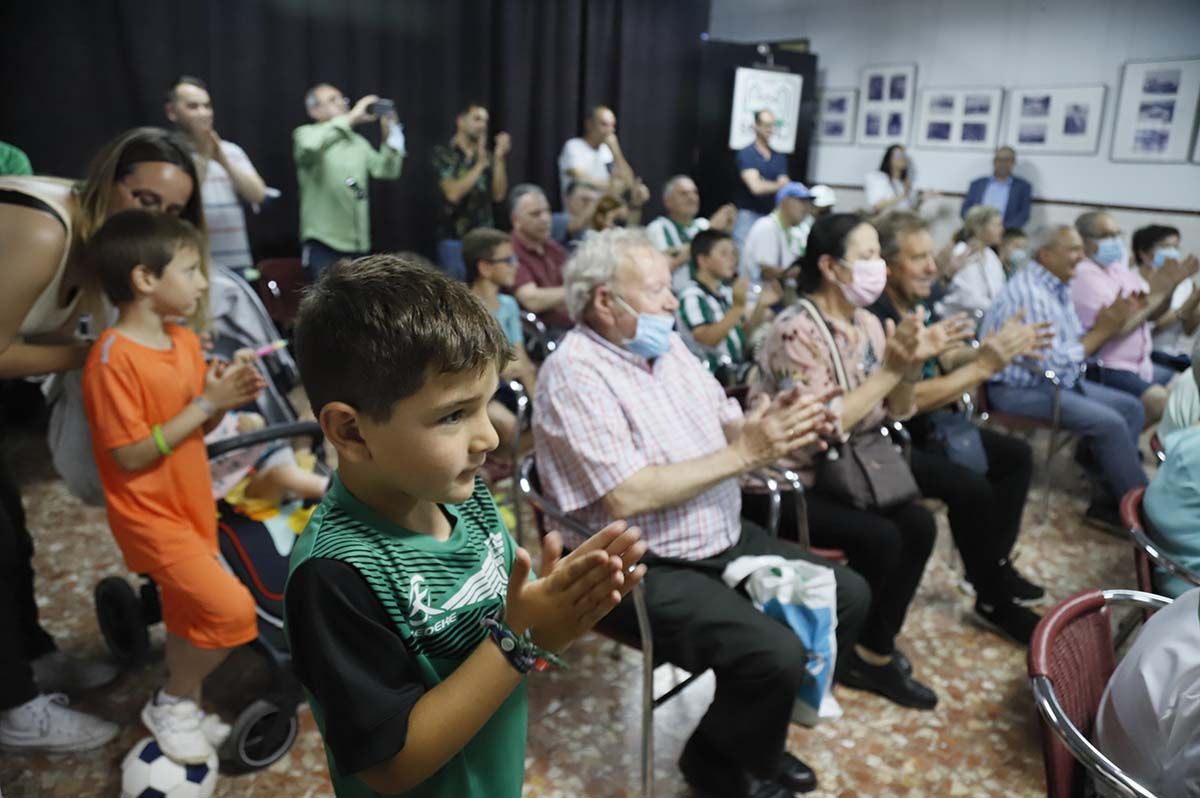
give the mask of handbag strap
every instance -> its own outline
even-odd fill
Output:
[[[803,297],[798,300],[799,307],[809,315],[818,329],[830,353],[834,367],[835,374],[839,385],[845,393],[849,393],[850,389],[841,357],[830,329],[817,308],[809,299]]]

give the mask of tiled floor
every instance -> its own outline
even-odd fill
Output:
[[[1039,796],[1044,790],[1034,711],[1025,676],[1025,651],[975,627],[964,618],[971,604],[958,590],[944,517],[938,545],[899,643],[915,663],[917,674],[942,696],[938,709],[927,713],[901,709],[878,697],[838,688],[846,717],[813,730],[792,727],[789,748],[818,771],[821,787],[813,796],[860,798],[892,796]],[[570,650],[571,671],[533,677],[525,796],[622,796],[638,794],[639,657],[592,636]],[[13,456],[25,478],[24,496],[37,546],[39,601],[46,626],[66,649],[99,656],[105,653],[93,612],[92,589],[102,576],[125,573],[100,510],[80,506],[51,473],[38,438],[30,438]],[[1082,491],[1065,456],[1055,469],[1059,484],[1048,519],[1040,519],[1040,492],[1031,500],[1019,549],[1019,568],[1059,599],[1091,586],[1132,586],[1133,575],[1128,545],[1079,524]],[[100,751],[76,756],[21,756],[0,753],[0,788],[5,796],[118,796],[120,758],[145,733],[137,719],[141,704],[161,675],[161,658],[154,664],[124,675],[115,686],[82,697],[78,704],[124,725],[120,737]],[[216,796],[331,796],[322,746],[311,717],[301,710],[302,731],[291,752],[264,773],[221,777]],[[713,689],[708,675],[655,713],[657,796],[691,796],[674,764],[686,737],[704,709]],[[228,719],[254,695],[264,674],[252,657],[238,655],[213,676],[209,692]],[[673,676],[668,667],[657,674],[665,685]]]

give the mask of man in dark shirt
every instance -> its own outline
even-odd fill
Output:
[[[776,192],[791,181],[787,174],[788,167],[786,156],[773,150],[770,145],[769,140],[775,128],[776,120],[772,112],[764,109],[756,112],[754,117],[755,141],[736,153],[736,163],[740,181],[735,190],[734,203],[738,210],[733,236],[740,248],[754,222],[774,209],[774,200]]]
[[[508,187],[506,159],[512,147],[509,133],[501,132],[495,136],[493,151],[489,153],[487,136],[489,117],[487,109],[478,103],[470,103],[456,116],[456,133],[448,143],[434,148],[432,161],[442,199],[438,227],[438,264],[447,274],[460,280],[465,279],[461,240],[473,228],[494,227],[493,204],[504,200]]]
[[[513,233],[513,251],[518,259],[518,269],[513,294],[524,309],[536,313],[555,339],[559,337],[573,325],[566,311],[562,269],[568,257],[567,249],[551,238],[551,211],[546,195],[540,187],[530,184],[523,184],[514,188],[510,198],[511,218]]]

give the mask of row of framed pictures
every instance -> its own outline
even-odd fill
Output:
[[[1009,88],[1007,124],[1001,132],[1001,113],[1005,90],[995,87],[915,89],[916,64],[867,67],[863,70],[859,88],[821,90],[816,139],[822,143],[904,144],[912,137],[921,148],[991,150],[1003,142],[1023,151],[1088,155],[1098,150],[1107,87],[1103,86]],[[1123,68],[1111,157],[1117,161],[1180,162],[1190,158],[1200,164],[1200,139],[1196,139],[1197,107],[1200,102],[1200,58],[1128,63]]]

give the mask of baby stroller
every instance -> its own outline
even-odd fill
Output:
[[[297,708],[304,699],[301,688],[291,669],[291,658],[283,631],[283,594],[288,572],[288,559],[297,531],[281,513],[279,522],[251,520],[223,500],[217,501],[220,555],[225,566],[251,591],[257,605],[258,638],[247,645],[264,657],[270,672],[271,690],[241,710],[232,726],[231,734],[219,754],[228,771],[247,772],[268,767],[289,750],[298,732]],[[123,576],[111,576],[99,581],[94,593],[98,623],[108,648],[119,663],[129,666],[144,662],[149,650],[149,626],[162,620],[157,586],[149,576],[142,575],[142,583],[136,591]],[[297,437],[312,437],[316,452],[321,441],[320,425],[314,421],[273,426],[208,445],[209,458],[272,441]]]

